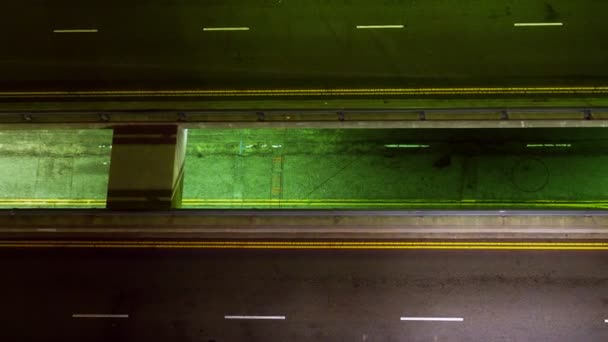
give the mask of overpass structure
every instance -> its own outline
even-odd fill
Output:
[[[600,1],[396,1],[276,1],[258,0],[143,2],[132,1],[46,2],[28,0],[0,5],[0,27],[4,52],[0,60],[0,233],[0,264],[8,276],[0,285],[7,314],[5,340],[118,341],[143,340],[206,341],[603,341],[608,339],[607,261],[608,243],[608,156],[608,51],[605,47],[608,3]],[[33,329],[17,329],[26,321]]]

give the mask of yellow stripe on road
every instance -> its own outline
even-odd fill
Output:
[[[183,203],[232,203],[237,204],[260,203],[274,204],[295,203],[398,203],[463,203],[488,203],[492,204],[496,203],[500,204],[505,203],[561,203],[565,204],[576,203],[608,203],[608,200],[603,199],[591,200],[579,200],[575,201],[567,200],[527,200],[507,202],[505,201],[479,200],[473,199],[449,200],[423,199],[376,199],[354,198],[338,198],[316,199],[264,199],[266,198],[250,199],[216,198],[205,199],[190,198],[183,200]],[[102,204],[106,203],[106,199],[94,199],[80,198],[71,199],[49,198],[12,198],[10,199],[0,199],[0,202],[7,203],[21,203],[25,202],[40,203],[91,203]]]
[[[470,199],[456,200],[408,199],[397,200],[391,199],[350,199],[345,199],[262,199],[183,199],[182,204],[189,207],[220,208],[228,208],[238,206],[250,207],[263,206],[273,207],[273,206],[301,208],[322,208],[326,207],[361,208],[403,208],[415,206],[438,207],[457,207],[461,208],[474,207],[521,207],[560,208],[608,208],[608,200],[585,200],[577,201],[555,200],[529,200],[512,202],[475,200]],[[0,199],[0,207],[31,206],[87,206],[102,207],[106,205],[106,199],[65,199],[49,198],[45,199],[17,198],[15,199]]]
[[[608,250],[608,242],[367,242],[321,241],[76,241],[43,241],[33,240],[31,241],[0,241],[0,248],[94,248],[117,249],[278,249],[320,249],[383,250],[577,250],[581,251],[602,250]]]
[[[132,91],[51,91],[25,92],[0,92],[0,98],[78,97],[86,98],[91,97],[187,97],[198,96],[219,97],[242,96],[345,96],[402,95],[433,95],[510,94],[603,94],[608,93],[608,86],[585,86],[569,87],[475,87],[431,88],[362,88],[302,89],[241,89],[195,90],[168,90],[150,91],[146,90]]]
[[[21,198],[15,199],[0,199],[0,207],[8,207],[31,206],[36,206],[40,207],[47,206],[63,206],[86,207],[106,207],[106,200],[94,199],[62,199],[50,198],[44,199]]]

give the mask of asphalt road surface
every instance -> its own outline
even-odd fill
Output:
[[[479,1],[475,0],[429,1],[393,0],[374,1],[354,0],[226,0],[126,1],[25,0],[3,2],[0,6],[0,45],[0,90],[168,89],[285,88],[345,87],[350,88],[394,87],[604,85],[608,79],[608,23],[602,15],[608,11],[608,2],[593,0],[570,1],[564,0]]]
[[[0,337],[5,341],[366,341],[608,341],[608,253],[595,251],[357,251],[267,251],[75,250],[0,250],[2,319]]]

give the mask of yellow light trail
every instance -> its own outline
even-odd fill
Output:
[[[76,240],[52,241],[32,240],[30,241],[0,241],[0,248],[94,248],[117,249],[291,249],[316,249],[385,250],[556,250],[570,250],[589,251],[608,250],[608,242],[425,242],[382,242],[364,241],[360,242],[344,241],[80,241]]]

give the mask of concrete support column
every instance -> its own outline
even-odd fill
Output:
[[[176,125],[162,125],[158,126],[119,126],[114,128],[112,151],[107,200],[107,209],[170,209],[180,207],[181,203],[183,183],[183,169],[186,146],[186,131]]]

